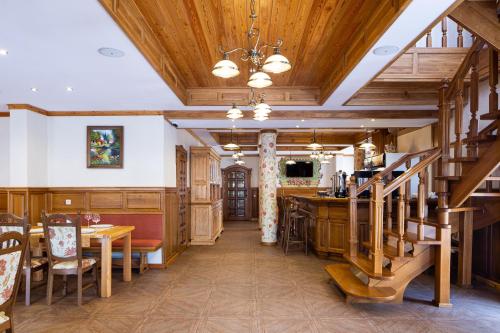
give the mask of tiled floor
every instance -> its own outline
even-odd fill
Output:
[[[34,297],[34,304],[25,308],[21,295],[15,310],[16,332],[44,332],[266,332],[500,332],[500,296],[489,290],[453,288],[453,309],[439,309],[424,302],[432,298],[432,277],[424,276],[411,284],[407,292],[408,298],[403,305],[379,305],[367,304],[347,305],[335,288],[331,285],[322,267],[328,262],[317,259],[314,255],[306,256],[298,252],[285,257],[278,248],[260,246],[259,233],[252,224],[235,223],[226,226],[226,230],[215,246],[210,247],[194,246],[182,254],[174,265],[163,271],[153,270],[140,277],[136,274],[132,283],[124,283],[118,280],[113,281],[113,296],[108,299],[97,299],[91,289],[85,292],[85,301],[83,307],[77,307],[75,297],[57,298],[52,306],[45,305],[43,286]]]

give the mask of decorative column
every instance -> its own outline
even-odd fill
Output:
[[[263,130],[260,132],[259,161],[259,221],[261,229],[261,243],[264,245],[274,245],[277,240],[277,179],[278,167],[276,153],[276,146],[277,130]]]

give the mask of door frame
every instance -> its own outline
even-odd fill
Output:
[[[234,171],[241,171],[245,172],[246,196],[245,213],[245,217],[238,217],[230,219],[232,220],[246,220],[250,221],[252,217],[252,200],[251,196],[252,194],[251,179],[251,175],[252,169],[244,166],[236,165],[232,165],[222,169],[223,191],[222,195],[223,199],[223,215],[224,221],[228,221],[228,209],[227,205],[228,201],[227,194],[227,184],[226,177],[227,173]]]

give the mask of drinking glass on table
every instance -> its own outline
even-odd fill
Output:
[[[100,215],[98,214],[92,214],[92,221],[95,222],[93,223],[97,225],[99,223],[101,219],[100,220]]]

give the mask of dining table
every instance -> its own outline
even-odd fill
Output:
[[[133,226],[121,226],[112,226],[108,228],[93,228],[92,232],[82,232],[82,236],[81,241],[83,249],[91,247],[91,242],[96,241],[100,243],[101,247],[101,281],[100,285],[101,291],[100,293],[103,298],[111,297],[112,293],[112,242],[119,239],[123,239],[123,281],[132,281],[131,248],[131,234],[135,227]],[[43,251],[43,240],[44,236],[43,231],[34,230],[30,234],[30,244],[31,250],[34,256],[41,256]]]

